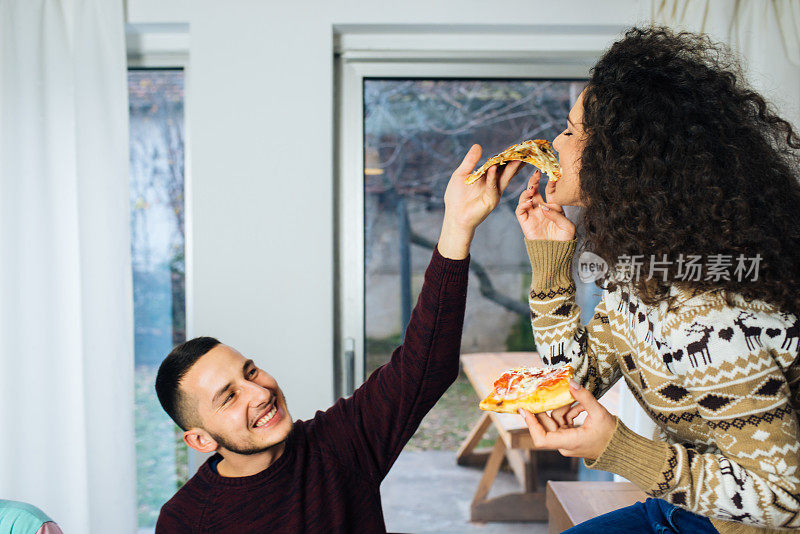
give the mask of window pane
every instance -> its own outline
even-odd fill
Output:
[[[174,345],[185,340],[184,213],[184,134],[183,125],[184,75],[182,70],[138,69],[129,71],[131,232],[135,331],[135,407],[138,514],[139,527],[147,529],[154,527],[160,508],[187,479],[187,453],[178,428],[162,410],[154,390],[155,375],[161,361]]]
[[[522,140],[542,138],[552,141],[565,127],[569,110],[584,82],[547,80],[433,80],[367,79],[364,86],[365,179],[365,272],[366,374],[386,362],[402,338],[404,326],[421,287],[423,275],[438,236],[443,215],[443,194],[451,174],[474,142],[484,147],[481,164],[490,156]],[[463,352],[535,351],[526,297],[530,281],[530,268],[521,233],[514,215],[518,197],[534,169],[526,165],[507,190],[499,207],[479,228],[471,250],[473,271],[469,291],[462,346]],[[423,423],[409,447],[455,449],[479,416],[479,411],[462,409],[477,399],[462,375]],[[484,276],[474,276],[476,267]]]

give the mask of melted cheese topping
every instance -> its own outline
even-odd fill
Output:
[[[571,376],[571,369],[568,364],[559,368],[550,370],[546,369],[530,367],[523,367],[507,370],[494,384],[496,398],[504,400],[514,399],[528,395],[544,384],[556,381],[560,378]]]

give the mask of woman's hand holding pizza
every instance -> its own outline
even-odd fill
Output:
[[[589,391],[570,379],[570,392],[579,404],[554,410],[550,413],[533,414],[523,409],[519,410],[528,426],[535,447],[543,449],[557,449],[563,456],[596,459],[602,452],[610,440],[616,428],[616,417],[597,401]],[[588,415],[581,426],[577,427],[573,425],[574,420],[583,410]]]
[[[522,164],[519,160],[508,163],[499,172],[496,166],[491,167],[482,178],[469,185],[464,183],[480,159],[482,151],[480,145],[473,145],[458,168],[452,174],[444,196],[445,212],[443,225],[438,247],[440,254],[451,259],[462,259],[467,256],[470,244],[476,228],[498,205],[503,192]]]
[[[553,203],[545,203],[539,191],[539,180],[542,174],[538,169],[530,178],[527,189],[520,196],[518,206],[515,213],[525,238],[529,240],[549,240],[568,241],[572,240],[575,234],[575,226],[564,214],[561,206]]]

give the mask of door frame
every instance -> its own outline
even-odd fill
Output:
[[[364,80],[371,78],[560,80],[567,79],[588,79],[591,67],[605,49],[624,28],[611,26],[599,28],[563,28],[559,35],[551,33],[544,45],[540,35],[533,37],[528,29],[498,40],[499,30],[459,33],[371,33],[348,27],[341,33],[335,33],[334,166],[335,171],[334,194],[334,394],[336,398],[348,395],[366,379],[365,372],[364,163]],[[433,42],[438,49],[425,48]],[[489,43],[481,48],[474,48],[482,43]]]

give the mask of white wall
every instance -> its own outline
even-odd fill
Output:
[[[368,2],[342,0],[294,2],[219,0],[128,0],[128,14],[130,23],[190,23],[187,119],[191,146],[190,259],[190,335],[213,335],[249,355],[279,380],[287,395],[293,417],[307,418],[333,401],[333,167],[333,28],[348,25],[475,25],[501,27],[505,25],[629,25],[650,16],[650,4],[644,0],[496,1],[405,1],[375,0]]]

